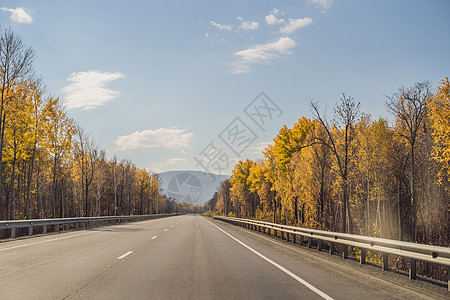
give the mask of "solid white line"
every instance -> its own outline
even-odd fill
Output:
[[[153,239],[157,238],[157,236],[154,236],[150,239],[154,240]]]
[[[59,240],[71,238],[85,235],[93,233],[97,233],[102,231],[91,231],[89,232],[83,233],[81,234],[63,237],[47,240],[37,242],[21,245],[11,247],[7,248],[0,249],[0,252],[3,251],[15,249],[29,246],[39,244],[56,241]]]
[[[116,259],[120,259],[119,260],[124,258],[129,255],[133,253],[133,251],[129,251],[127,252],[121,256],[120,256]]]
[[[225,231],[216,225],[205,219],[203,219],[227,235],[257,255],[273,265],[293,278],[314,292],[323,298],[329,300],[333,300],[333,298],[329,296],[306,281],[290,271],[273,261],[255,250],[242,242]]]

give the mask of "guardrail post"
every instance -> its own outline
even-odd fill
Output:
[[[302,247],[304,239],[303,235],[300,235],[299,238],[299,243]]]
[[[366,262],[366,249],[362,248],[360,250],[360,264],[365,264]]]
[[[280,230],[281,234],[281,238],[283,241],[284,237],[284,233],[285,235],[284,231]]]
[[[416,260],[411,258],[410,261],[409,280],[410,279],[416,279]]]
[[[335,253],[335,249],[334,242],[330,242],[329,245],[329,254],[332,255]]]
[[[59,228],[60,224],[55,224],[55,232],[59,232]]]
[[[276,229],[272,230],[274,231],[274,234],[273,234],[276,238],[278,236],[277,231]]]
[[[311,248],[312,246],[312,238],[310,237],[308,237],[308,248]]]
[[[28,232],[28,236],[32,236],[33,234],[33,226],[31,226],[27,229],[29,229]]]
[[[388,271],[389,268],[388,263],[388,254],[386,253],[382,253],[382,270],[384,271]]]
[[[448,286],[448,290],[450,293],[450,266],[447,266],[447,274]]]
[[[348,246],[346,245],[342,245],[343,249],[343,251],[342,255],[343,259],[347,259],[348,257]]]
[[[47,225],[43,225],[43,233],[46,234],[47,232]]]
[[[11,238],[15,238],[16,236],[16,228],[11,228],[11,232],[10,236]]]
[[[317,251],[320,251],[322,248],[322,241],[320,240],[318,240],[317,249]]]
[[[79,222],[76,222],[75,224],[75,228],[76,230],[79,229]]]

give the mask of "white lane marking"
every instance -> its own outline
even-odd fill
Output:
[[[102,231],[91,231],[89,232],[76,235],[63,237],[47,240],[37,242],[26,244],[15,246],[7,248],[0,249],[0,252],[3,251],[15,249],[29,246],[39,244],[56,241],[59,240],[71,238],[85,235],[93,233],[97,233]]]
[[[174,225],[172,225],[171,228],[174,228]]]
[[[116,258],[120,260],[133,253],[133,251],[129,251],[124,254]]]
[[[157,236],[154,236],[150,239],[154,240],[153,239],[157,238]]]
[[[203,219],[227,235],[254,253],[273,265],[293,278],[314,292],[323,298],[329,300],[333,300],[333,298],[329,296],[306,281],[290,271],[273,261],[255,250],[242,242],[225,231],[216,225],[205,219]]]
[[[167,229],[164,230],[165,232],[169,230]]]

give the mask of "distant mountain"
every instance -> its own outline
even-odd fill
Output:
[[[224,175],[217,175],[200,171],[168,171],[159,173],[161,180],[162,193],[180,203],[187,203],[195,205],[202,205],[212,198],[212,197],[219,187],[221,182],[230,178],[230,176]]]

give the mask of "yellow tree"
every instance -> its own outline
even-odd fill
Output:
[[[257,217],[266,221],[271,221],[270,212],[274,211],[273,207],[274,205],[274,193],[272,190],[272,184],[268,178],[269,168],[267,163],[263,159],[262,161],[258,161],[250,167],[250,173],[248,179],[250,186],[250,191],[253,193],[258,195],[260,202],[260,210],[257,210]]]
[[[245,216],[250,217],[254,217],[259,200],[257,198],[257,194],[251,192],[250,187],[249,177],[250,173],[250,168],[256,163],[248,159],[244,161],[239,161],[235,167],[232,171],[232,176],[230,180],[232,186],[231,190],[235,198],[237,210],[236,212],[238,215],[241,213]]]
[[[437,89],[437,93],[432,97],[428,103],[429,111],[429,116],[431,120],[431,125],[433,129],[433,135],[435,144],[434,149],[434,158],[442,164],[443,170],[447,170],[447,176],[450,176],[450,83],[448,77],[447,77],[441,81],[441,82]]]
[[[6,141],[4,151],[4,160],[7,161],[7,168],[10,174],[9,189],[6,196],[8,205],[9,219],[16,219],[16,181],[18,164],[25,161],[28,157],[30,151],[27,151],[32,143],[32,133],[29,128],[32,124],[32,106],[28,92],[26,88],[26,84],[22,83],[15,92],[8,105],[5,109],[7,117],[4,125],[5,132],[4,136]]]
[[[274,173],[275,177],[274,184],[275,189],[280,198],[283,210],[285,222],[293,218],[294,223],[299,221],[299,197],[296,193],[296,190],[293,183],[293,171],[290,166],[291,159],[295,153],[299,152],[303,149],[312,145],[309,141],[310,134],[314,129],[315,123],[307,118],[303,117],[297,121],[291,129],[284,125],[280,130],[278,134],[274,139],[272,154],[274,158]]]
[[[355,167],[351,175],[356,186],[356,192],[353,193],[352,202],[355,204],[356,216],[359,220],[360,230],[370,235],[379,235],[383,236],[388,230],[390,235],[398,233],[392,231],[395,227],[401,230],[401,226],[393,226],[394,219],[393,208],[398,208],[400,204],[393,201],[391,191],[398,190],[399,179],[395,171],[395,159],[397,155],[395,150],[396,142],[393,130],[389,128],[387,121],[384,119],[373,121],[366,115],[359,123],[357,127],[358,132],[357,139],[358,144],[355,163]],[[398,212],[400,219],[402,214]]]
[[[58,215],[63,216],[64,212],[64,201],[63,197],[58,197],[58,191],[62,192],[60,185],[60,181],[62,173],[65,170],[64,165],[68,166],[67,163],[71,157],[71,152],[73,145],[72,140],[77,131],[74,121],[69,117],[67,115],[58,98],[50,98],[46,104],[45,111],[47,121],[43,125],[46,135],[46,139],[42,144],[43,147],[47,149],[50,157],[52,157],[52,207],[52,213],[53,217],[57,217],[57,207],[61,208]],[[57,198],[61,199],[61,203],[57,203]]]
[[[301,150],[301,152],[296,152],[291,161],[291,168],[294,174],[294,185],[299,198],[300,214],[299,220],[302,226],[315,227],[323,229],[330,229],[334,230],[334,214],[335,210],[331,197],[331,184],[332,180],[331,167],[331,153],[329,149],[325,144],[317,143]],[[310,134],[314,136],[324,136],[325,133],[320,126],[316,126]]]
[[[31,97],[32,105],[32,124],[30,125],[30,129],[32,137],[32,146],[28,172],[27,179],[25,213],[25,218],[31,218],[32,211],[31,198],[31,187],[33,182],[36,162],[37,151],[39,144],[40,140],[42,140],[45,135],[42,129],[42,124],[46,121],[45,108],[48,98],[43,97],[44,89],[42,85],[40,80],[35,80],[28,83],[29,87],[29,96]]]

